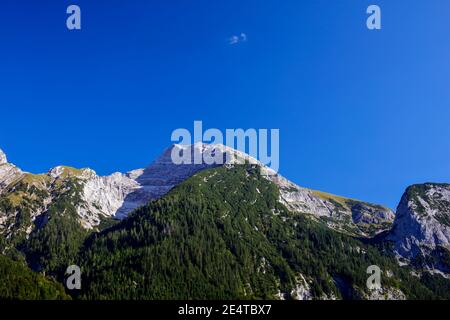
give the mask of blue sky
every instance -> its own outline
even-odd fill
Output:
[[[3,0],[0,5],[0,148],[4,149],[11,161],[30,172],[44,172],[58,164],[92,168],[102,175],[145,166],[170,144],[170,135],[175,128],[193,128],[193,120],[202,120],[205,128],[280,128],[280,172],[300,185],[395,207],[406,185],[428,181],[450,182],[450,18],[450,3],[446,0],[391,1],[373,0],[237,1],[233,0],[101,1],[83,0],[61,1]],[[78,4],[82,11],[82,31],[69,32],[65,27],[66,9],[69,4]],[[366,7],[376,3],[382,8],[382,31],[369,31],[366,27]],[[227,38],[246,33],[247,41],[229,45]]]

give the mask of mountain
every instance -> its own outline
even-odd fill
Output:
[[[3,152],[0,168],[0,194],[4,194],[6,206],[24,208],[29,212],[20,231],[28,236],[33,230],[32,222],[39,218],[45,220],[42,216],[48,210],[48,206],[63,193],[67,191],[66,184],[75,184],[78,188],[76,203],[73,203],[81,226],[87,230],[96,228],[107,218],[124,218],[133,210],[163,196],[175,186],[199,171],[217,165],[197,164],[173,164],[171,157],[172,152],[187,152],[193,154],[198,153],[202,155],[218,153],[224,158],[229,154],[235,155],[235,162],[246,161],[259,164],[264,170],[268,178],[279,186],[282,192],[280,200],[293,211],[307,213],[327,222],[330,227],[356,235],[367,236],[389,229],[394,217],[393,211],[384,207],[300,187],[281,176],[271,173],[269,169],[247,155],[222,145],[195,144],[191,146],[175,145],[168,149],[147,168],[134,170],[124,174],[117,173],[104,177],[98,176],[92,169],[76,169],[64,166],[55,167],[45,174],[36,175],[24,172],[7,162]],[[0,210],[0,231],[7,229],[4,224],[17,218],[18,210],[10,209],[2,216]]]
[[[280,202],[280,188],[261,173],[261,167],[254,165],[233,165],[204,170],[178,185],[164,197],[137,210],[128,218],[113,227],[92,235],[86,242],[77,261],[85,272],[84,286],[77,297],[83,299],[340,299],[396,299],[439,298],[424,285],[406,269],[400,268],[394,257],[384,256],[375,248],[342,233],[334,231],[321,222],[306,215],[293,212]],[[371,265],[378,265],[384,270],[383,287],[375,292],[369,292],[366,286],[367,267]]]
[[[65,270],[72,263],[83,267],[83,289],[79,292],[68,292],[75,299],[208,299],[212,298],[325,299],[448,299],[450,291],[448,237],[448,184],[430,184],[411,186],[402,198],[396,214],[386,207],[298,186],[246,154],[222,145],[191,144],[172,146],[146,168],[99,177],[93,170],[58,166],[43,174],[27,173],[8,162],[4,153],[0,151],[0,253],[21,262],[25,267],[63,282]],[[372,291],[366,289],[367,269],[369,265],[378,265],[383,271],[382,289]],[[206,160],[198,164],[174,164],[171,156],[175,154],[227,160],[222,164],[211,164]]]
[[[400,201],[393,227],[388,236],[387,239],[395,243],[395,252],[405,261],[421,259],[423,265],[432,270],[439,270],[450,274],[450,184],[424,183],[426,184],[414,185],[407,188]],[[429,259],[431,256],[438,259]]]

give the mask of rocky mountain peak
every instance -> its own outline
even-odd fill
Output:
[[[0,193],[2,192],[4,188],[5,188],[13,182],[20,178],[23,174],[21,170],[12,164],[8,163],[7,157],[6,156],[4,152],[0,149]]]
[[[426,255],[439,247],[443,247],[450,251],[450,184],[436,183],[426,183],[424,184],[418,184],[408,187],[402,197],[397,209],[397,212],[393,227],[388,237],[389,240],[394,241],[396,252],[402,257],[409,259],[414,258],[421,253]]]
[[[0,165],[6,164],[8,163],[7,158],[5,153],[0,149]]]

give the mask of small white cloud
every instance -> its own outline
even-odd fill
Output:
[[[228,44],[233,45],[237,44],[241,42],[246,42],[247,40],[247,35],[244,33],[239,34],[241,35],[234,35],[227,39]]]
[[[228,43],[231,45],[237,44],[239,41],[239,37],[237,36],[233,36],[228,39]]]

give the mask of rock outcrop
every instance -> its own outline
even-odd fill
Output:
[[[391,209],[378,205],[330,194],[301,187],[295,184],[281,176],[270,176],[269,178],[279,186],[281,195],[280,201],[288,207],[291,211],[309,214],[325,222],[330,227],[336,230],[358,236],[372,236],[385,230],[389,230],[395,215]]]
[[[4,152],[0,149],[0,165],[3,165],[8,163],[7,160],[7,158]]]
[[[8,163],[7,158],[4,152],[0,149],[0,194],[1,194],[4,188],[18,179],[23,175],[22,171],[12,164]]]
[[[411,186],[404,193],[398,206],[396,216],[392,230],[386,239],[394,242],[395,246],[395,250],[398,255],[408,260],[416,257],[420,254],[426,256],[439,247],[450,250],[450,184],[425,183]]]

